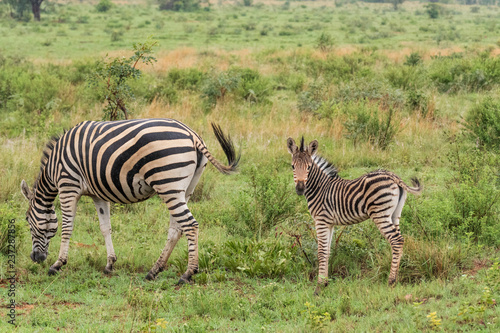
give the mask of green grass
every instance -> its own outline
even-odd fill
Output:
[[[34,59],[57,60],[92,56],[126,48],[133,43],[152,35],[161,42],[161,50],[171,50],[181,47],[191,47],[203,50],[221,48],[227,50],[303,47],[314,47],[322,32],[327,32],[334,36],[336,46],[357,45],[392,50],[408,47],[419,49],[456,47],[469,48],[496,46],[500,27],[497,23],[500,13],[497,7],[488,7],[477,13],[471,13],[469,6],[443,5],[449,11],[437,20],[431,19],[425,14],[421,5],[411,2],[404,3],[400,11],[393,11],[390,4],[359,3],[337,7],[325,1],[316,5],[305,5],[293,1],[289,10],[284,10],[280,3],[248,7],[211,5],[210,10],[191,13],[175,13],[158,10],[156,5],[116,6],[106,13],[98,13],[94,7],[87,4],[53,4],[43,13],[41,22],[19,23],[8,19],[5,10],[0,27],[0,45],[10,45],[1,49],[3,55],[27,56]]]
[[[286,11],[281,2],[248,7],[212,4],[210,11],[187,13],[158,12],[156,5],[136,4],[119,5],[107,13],[99,13],[89,4],[50,5],[42,15],[42,21],[22,23],[10,18],[6,9],[0,10],[0,284],[0,332],[13,329],[7,322],[8,288],[7,226],[10,219],[16,220],[16,275],[17,331],[137,332],[254,331],[304,332],[317,331],[421,332],[442,329],[449,332],[500,331],[498,270],[488,269],[499,260],[500,221],[498,151],[484,149],[459,124],[473,108],[480,108],[486,98],[499,99],[498,8],[481,6],[476,14],[468,6],[444,5],[448,11],[436,20],[428,18],[421,3],[405,2],[398,12],[389,4],[314,2],[292,2]],[[24,218],[27,205],[18,189],[23,178],[32,186],[46,140],[83,120],[102,120],[102,92],[89,88],[85,77],[93,72],[94,62],[109,52],[111,57],[130,54],[131,44],[145,41],[150,34],[160,41],[155,53],[159,63],[145,70],[141,79],[130,83],[135,99],[127,102],[133,118],[170,117],[183,121],[201,135],[217,159],[224,156],[208,124],[215,121],[231,136],[242,153],[240,173],[226,178],[208,166],[189,205],[200,226],[200,270],[193,285],[174,287],[187,263],[187,243],[182,237],[167,266],[155,282],[143,281],[165,244],[169,213],[157,197],[138,205],[112,205],[113,241],[118,258],[113,276],[105,276],[106,252],[92,200],[85,197],[80,200],[67,264],[55,278],[46,274],[59,252],[60,234],[51,241],[48,260],[41,264],[30,262],[31,238]],[[286,139],[290,136],[296,139],[319,140],[319,153],[339,167],[341,177],[352,179],[379,167],[393,171],[407,182],[416,175],[425,187],[421,197],[409,197],[402,216],[401,229],[406,239],[398,283],[393,289],[387,286],[391,258],[390,247],[371,221],[336,230],[329,270],[330,282],[319,297],[313,296],[317,275],[317,249],[312,221],[303,197],[295,196]],[[352,134],[367,124],[358,120],[368,116],[371,125],[383,123],[390,106],[395,109],[394,136],[387,146],[379,147],[371,134],[361,131],[356,142]],[[220,98],[215,79],[226,76],[236,80],[236,88]],[[335,40],[332,50],[318,50],[318,38],[326,31]],[[418,53],[422,61],[414,66],[405,65],[407,55]]]

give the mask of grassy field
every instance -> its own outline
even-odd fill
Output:
[[[160,12],[155,2],[118,2],[109,12],[97,12],[95,4],[72,2],[45,4],[41,22],[24,22],[11,18],[6,4],[0,7],[0,331],[136,332],[141,331],[174,332],[239,331],[308,332],[314,331],[397,332],[445,331],[452,332],[500,332],[500,266],[500,57],[500,7],[441,4],[437,19],[430,18],[424,3],[404,2],[396,12],[390,4],[350,3],[339,1],[256,1],[249,7],[233,2],[212,2],[195,12]],[[200,134],[218,159],[224,156],[210,128],[210,122],[219,123],[242,152],[240,173],[227,177],[208,166],[189,205],[200,226],[200,272],[192,285],[174,286],[187,265],[187,241],[181,238],[165,270],[153,283],[143,280],[164,247],[169,213],[158,197],[130,206],[112,205],[113,240],[118,258],[113,275],[105,276],[106,253],[92,199],[80,199],[67,264],[56,277],[46,275],[59,250],[60,232],[51,241],[48,259],[40,265],[30,261],[31,237],[24,218],[27,205],[19,190],[22,178],[31,186],[39,171],[39,161],[47,139],[84,120],[103,119],[103,92],[88,83],[102,58],[130,57],[133,43],[144,42],[150,35],[159,42],[152,53],[158,62],[141,68],[143,75],[129,85],[135,98],[126,101],[133,118],[165,117],[181,120]],[[330,282],[321,295],[314,296],[318,267],[314,226],[303,197],[296,196],[285,139],[319,140],[319,153],[336,165],[344,178],[352,179],[379,167],[399,174],[408,184],[411,177],[418,177],[425,188],[421,197],[409,196],[400,225],[406,242],[397,286],[387,287],[391,258],[389,246],[372,222],[336,229],[329,268]],[[15,283],[11,282],[8,229],[15,224]],[[16,302],[16,326],[9,325],[10,301]]]

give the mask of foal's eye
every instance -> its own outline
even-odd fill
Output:
[[[294,170],[295,169],[294,165],[291,165],[292,169]]]

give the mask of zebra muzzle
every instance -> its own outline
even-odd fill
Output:
[[[47,255],[48,254],[37,251],[33,251],[30,256],[32,260],[33,261],[37,263],[41,263],[42,262],[46,259]]]
[[[299,195],[304,195],[305,189],[305,182],[303,181],[298,181],[296,185],[296,193]]]

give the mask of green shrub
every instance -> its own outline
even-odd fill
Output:
[[[334,46],[335,42],[333,37],[329,34],[324,32],[321,34],[316,41],[316,48],[322,51],[323,52],[327,52],[332,50]]]
[[[170,81],[164,80],[159,83],[149,87],[144,96],[148,102],[152,102],[155,98],[160,99],[165,102],[172,104],[178,102],[178,96],[177,91]]]
[[[182,11],[187,12],[191,11],[195,11],[199,9],[201,0],[159,0],[159,10]]]
[[[110,0],[101,0],[95,7],[98,12],[106,12],[110,10],[114,5]]]
[[[256,103],[265,102],[269,101],[267,99],[273,92],[272,88],[273,88],[270,80],[266,78],[261,76],[259,72],[252,69],[244,68],[242,69],[237,69],[234,71],[238,73],[241,79],[238,87],[236,91],[239,96],[249,102]]]
[[[178,89],[183,90],[197,90],[200,85],[203,81],[205,77],[205,74],[199,70],[195,68],[188,68],[184,69],[174,68],[169,71],[167,75],[167,79]]]
[[[236,207],[236,215],[235,220],[236,224],[245,226],[251,233],[259,239],[263,237],[279,223],[292,216],[296,213],[298,208],[297,197],[291,186],[292,184],[290,175],[283,177],[274,170],[267,170],[264,168],[258,168],[253,167],[250,172],[248,184],[233,201],[233,206]]]
[[[442,11],[442,6],[436,3],[429,3],[424,6],[426,9],[427,14],[428,14],[431,19],[437,19]]]
[[[468,145],[457,140],[453,143],[448,157],[453,176],[447,187],[452,199],[451,205],[453,214],[446,221],[446,226],[460,237],[468,237],[472,236],[474,240],[490,245],[498,246],[500,242],[500,224],[497,217],[500,210],[500,191],[499,186],[500,160],[498,155]]]
[[[485,100],[471,108],[467,113],[463,124],[469,137],[479,145],[493,150],[499,151],[500,147],[500,100],[495,100],[492,98],[486,98]]]
[[[408,110],[410,114],[420,114],[423,118],[430,117],[434,116],[434,104],[429,93],[422,90],[414,89],[408,89],[405,93],[405,105]]]
[[[227,71],[214,71],[207,76],[204,81],[201,88],[202,96],[211,108],[219,102],[223,102],[227,94],[231,92],[237,88],[240,82],[241,78],[239,73],[229,70]]]
[[[454,54],[450,56],[434,58],[429,69],[429,77],[434,83],[440,92],[447,92],[454,93],[460,91],[471,92],[485,90],[489,90],[498,85],[500,78],[500,58],[496,57],[491,57],[486,54],[464,58],[462,54]]]
[[[397,120],[396,110],[391,105],[386,110],[377,103],[359,102],[357,103],[345,103],[349,106],[343,111],[348,111],[346,114],[348,118],[344,123],[347,138],[351,139],[355,145],[361,142],[369,142],[373,145],[385,150],[393,140],[398,131],[399,123]]]
[[[419,65],[422,61],[422,59],[420,55],[416,52],[412,52],[410,55],[405,57],[405,62],[404,64],[408,66],[414,66]]]

